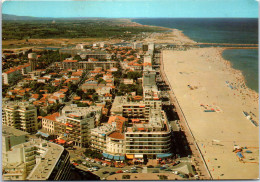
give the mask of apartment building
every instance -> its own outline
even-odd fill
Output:
[[[30,104],[28,103],[30,102],[5,102],[4,104],[3,102],[2,115],[2,121],[3,125],[9,126],[29,133],[34,133],[36,132],[38,128],[37,115],[37,110],[35,106]]]
[[[2,125],[2,164],[6,164],[8,161],[7,152],[14,146],[19,144],[24,143],[27,141],[29,133],[25,132],[22,131],[8,126]]]
[[[43,130],[51,134],[54,134],[55,132],[55,126],[56,118],[60,116],[60,114],[58,113],[53,113],[53,114],[46,116],[42,118],[42,130]]]
[[[8,151],[8,163],[3,165],[3,179],[6,180],[70,180],[70,160],[69,153],[61,146],[44,140],[38,139],[34,139],[34,140],[14,146],[11,151]]]
[[[106,150],[107,146],[106,139],[108,135],[112,132],[116,130],[116,127],[111,125],[107,123],[102,126],[95,128],[91,129],[90,133],[91,139],[91,148],[92,148],[101,152]]]
[[[164,112],[162,110],[162,112],[161,116],[154,114],[152,114],[151,118],[150,116],[149,123],[133,123],[133,127],[127,127],[127,131],[125,133],[126,157],[129,159],[133,159],[133,158],[142,160],[145,159],[155,159],[161,154],[170,153],[171,145],[171,130]]]
[[[3,84],[7,84],[8,85],[13,83],[21,78],[22,78],[22,75],[26,74],[32,71],[31,69],[31,65],[29,64],[23,64],[25,65],[20,65],[16,67],[11,68],[8,70],[2,73],[2,76]]]
[[[113,116],[117,115],[122,116],[131,120],[142,122],[149,122],[151,112],[154,112],[160,114],[161,112],[161,108],[162,104],[161,100],[158,99],[154,97],[153,96],[151,100],[147,99],[145,99],[141,101],[135,101],[137,102],[129,101],[129,99],[125,96],[116,96],[112,105],[111,111],[111,115]]]
[[[113,131],[107,136],[106,141],[107,144],[105,152],[106,153],[113,157],[116,160],[120,160],[120,156],[123,156],[126,152],[125,141],[125,137],[124,133],[122,133],[117,131]]]

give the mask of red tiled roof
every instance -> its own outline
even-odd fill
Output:
[[[115,131],[108,135],[108,137],[109,137],[117,139],[124,139],[124,135],[121,133]]]
[[[65,60],[62,62],[78,62],[78,60]]]
[[[59,117],[61,115],[57,112],[55,113],[54,113],[51,115],[49,115],[42,118],[44,118],[49,120],[56,121],[56,117]]]

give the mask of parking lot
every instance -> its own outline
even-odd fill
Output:
[[[106,180],[112,178],[109,176],[117,176],[122,173],[127,174],[140,174],[151,173],[149,174],[158,173],[159,176],[162,173],[170,174],[174,174],[174,175],[182,178],[183,179],[195,179],[195,174],[191,166],[191,162],[190,158],[181,158],[177,160],[173,166],[173,164],[169,164],[159,165],[161,164],[153,165],[147,165],[149,166],[141,165],[131,165],[129,166],[127,165],[123,167],[112,167],[107,165],[103,162],[88,158],[81,157],[80,161],[78,160],[77,161],[73,160],[72,163],[74,164],[75,168],[85,171],[90,172],[95,175],[99,177],[102,180]]]

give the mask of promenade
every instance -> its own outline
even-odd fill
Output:
[[[185,50],[163,50],[161,60],[161,69],[162,77],[172,90],[169,93],[172,101],[180,118],[180,122],[190,144],[191,149],[197,158],[202,161],[199,165],[203,165],[209,179],[255,179],[259,176],[258,155],[259,148],[258,139],[258,128],[242,115],[244,110],[255,114],[253,119],[258,122],[258,94],[244,86],[244,81],[242,73],[238,70],[234,70],[228,61],[224,60],[221,55],[221,48],[193,48]],[[244,158],[239,160],[235,152],[232,152],[236,146],[249,148],[252,153],[248,154],[245,149],[243,152]],[[229,87],[230,84],[235,85],[237,88]]]
[[[170,82],[169,82],[164,70],[163,55],[163,53],[161,53],[160,56],[160,73],[162,77],[162,78],[169,87],[172,90],[168,91],[170,98],[171,103],[173,104],[176,109],[176,111],[178,114],[180,120],[180,124],[181,128],[184,132],[187,138],[187,140],[189,144],[193,154],[192,158],[195,163],[197,168],[201,175],[202,176],[201,179],[213,179],[211,174],[206,163],[202,154],[194,137],[188,123],[182,110],[171,86]]]

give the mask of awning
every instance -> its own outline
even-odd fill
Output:
[[[57,142],[61,144],[65,144],[67,142],[65,140],[61,139],[57,141]]]
[[[104,153],[101,154],[106,158],[108,157],[108,154]]]
[[[170,153],[166,153],[164,154],[157,154],[157,158],[166,158],[172,156],[172,154]]]
[[[140,131],[146,130],[145,129],[145,128],[136,128]]]
[[[120,160],[122,161],[125,160],[125,156],[120,156]]]
[[[143,158],[143,154],[135,154],[135,158]]]
[[[107,158],[112,159],[113,159],[114,156],[113,155],[109,155],[109,153]]]
[[[39,131],[35,134],[43,135],[42,136],[47,138],[48,136],[49,138],[49,134],[47,134]]]
[[[139,122],[141,120],[139,119],[132,119],[132,122]]]
[[[130,155],[126,154],[126,158],[129,159],[133,159],[134,157],[134,155]]]
[[[114,160],[120,160],[120,156],[114,156]]]

